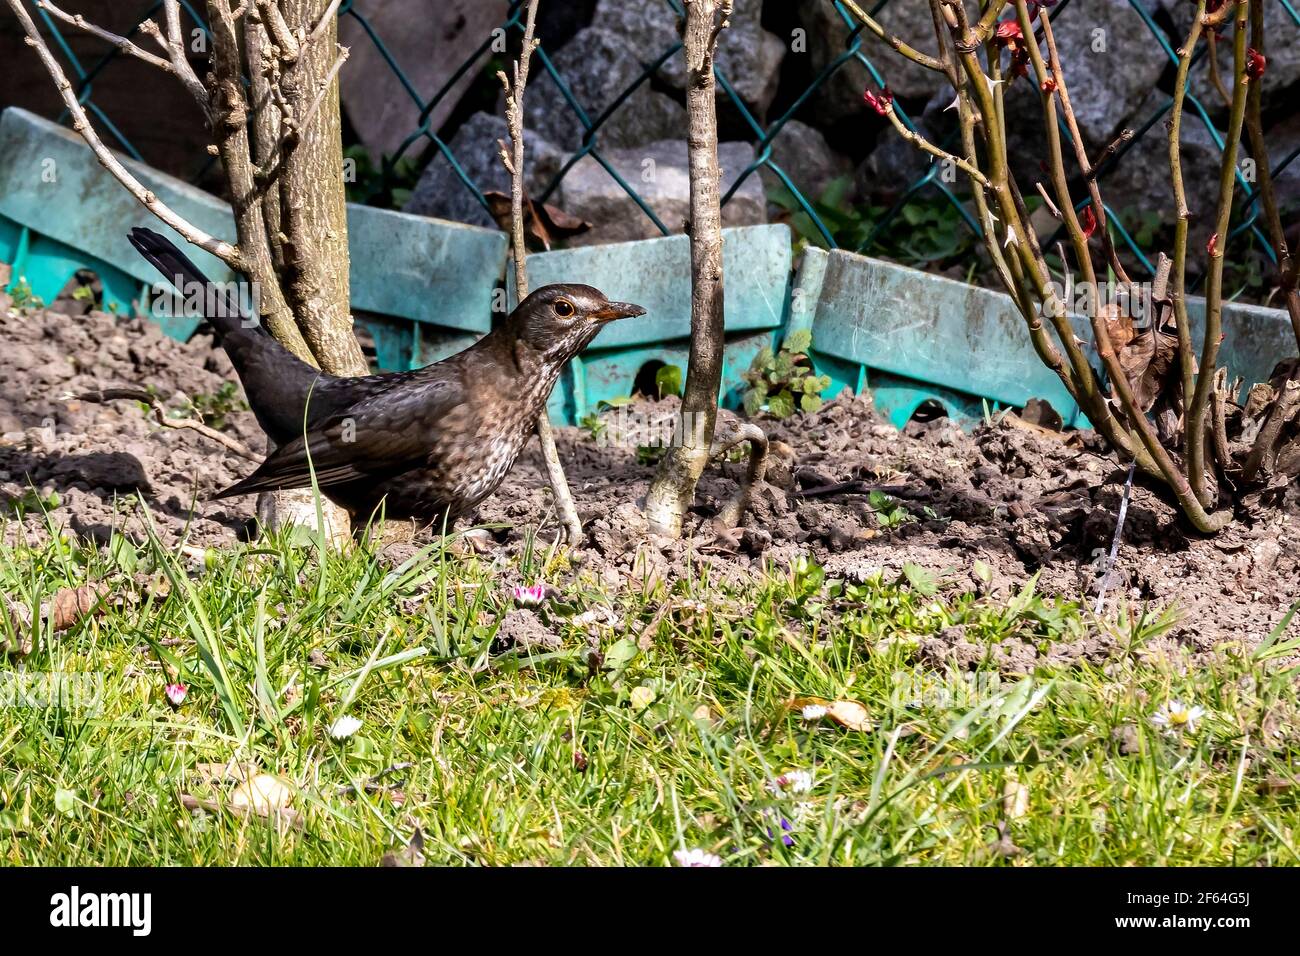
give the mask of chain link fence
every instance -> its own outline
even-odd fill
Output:
[[[936,163],[899,189],[896,201],[848,238],[829,221],[827,206],[805,192],[774,157],[774,145],[813,96],[843,70],[858,63],[877,86],[885,87],[902,60],[863,28],[839,0],[823,0],[832,5],[847,31],[844,48],[815,73],[804,89],[787,98],[779,114],[763,122],[738,94],[732,78],[720,67],[715,70],[722,95],[754,144],[754,158],[730,185],[722,201],[729,204],[746,181],[764,169],[783,196],[807,240],[824,247],[871,254],[896,225],[906,228],[916,203],[940,201],[973,237],[979,237],[980,227],[958,189],[960,184]],[[480,41],[438,90],[419,90],[368,16],[366,0],[343,0],[339,16],[355,20],[418,110],[418,121],[393,154],[382,158],[384,186],[391,186],[399,165],[432,150],[446,159],[459,182],[486,211],[489,207],[483,186],[468,173],[434,123],[434,116],[449,98],[462,95],[464,76],[480,69],[485,57],[500,51],[503,36],[517,47],[523,32],[524,0],[512,0],[504,23]],[[534,84],[552,82],[582,128],[581,145],[564,161],[537,198],[548,201],[578,161],[588,157],[600,165],[663,235],[671,231],[637,188],[602,152],[601,131],[643,85],[653,84],[658,73],[681,49],[681,42],[645,54],[640,74],[597,113],[579,99],[567,78],[562,55],[548,50],[544,42],[535,55]],[[62,27],[44,9],[36,11],[70,66],[79,98],[111,143],[136,159],[146,159],[95,102],[95,84],[110,81],[112,64],[123,55],[113,48],[92,63],[75,56]],[[1274,254],[1259,227],[1259,190],[1252,177],[1239,167],[1238,213],[1228,243],[1249,235],[1255,248],[1275,262]],[[1136,135],[1107,158],[1099,173],[1103,187],[1146,137],[1162,137],[1172,98],[1166,95],[1164,105],[1132,125]],[[1148,272],[1153,272],[1151,240],[1125,220],[1124,210],[1107,208],[1107,218],[1121,247]],[[1189,121],[1201,124],[1220,151],[1224,140],[1212,117],[1214,105],[1203,102],[1196,79],[1208,70],[1204,45],[1196,57],[1187,104]],[[1148,54],[1177,62],[1175,47],[1153,13],[1160,0],[1126,0],[1152,36]],[[1270,36],[1270,49],[1300,42],[1300,15],[1293,0],[1269,0],[1289,32]],[[1047,11],[1053,19],[1089,16],[1083,3],[1061,0]],[[1273,163],[1275,177],[1292,165],[1300,151],[1299,146]],[[181,0],[184,9],[203,30],[202,3]],[[157,15],[162,5],[156,0],[143,6],[136,24]],[[897,114],[909,128],[917,129],[917,121],[898,103]],[[929,20],[908,32],[923,46]],[[683,16],[681,0],[662,0],[676,16]],[[881,0],[868,10],[874,16],[886,11],[892,0]],[[864,108],[862,123],[875,118]],[[139,34],[138,24],[128,36]]]

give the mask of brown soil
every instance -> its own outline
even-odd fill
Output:
[[[734,490],[744,465],[730,462],[705,474],[685,541],[646,541],[640,528],[638,499],[644,494],[654,466],[638,462],[636,448],[598,442],[580,429],[560,429],[559,444],[589,540],[574,560],[615,586],[642,587],[646,578],[670,578],[691,559],[709,565],[716,578],[749,578],[768,561],[781,565],[810,552],[834,575],[859,578],[879,569],[896,576],[907,562],[941,573],[961,586],[1007,596],[1038,572],[1040,592],[1077,600],[1095,600],[1099,562],[1111,543],[1125,472],[1089,433],[1048,433],[1003,421],[967,434],[943,419],[898,430],[878,419],[868,398],[844,395],[813,416],[763,424],[774,441],[770,483],[759,488],[745,529],[720,536],[707,519]],[[201,336],[186,345],[167,339],[148,323],[101,314],[13,313],[0,295],[0,504],[21,499],[31,490],[60,497],[49,517],[75,535],[103,541],[112,527],[142,538],[145,526],[129,496],[138,489],[162,535],[212,547],[248,535],[254,500],[208,501],[208,496],[253,467],[195,432],[161,428],[132,401],[96,404],[66,400],[65,395],[120,384],[152,385],[165,400],[212,393],[233,376],[226,358]],[[1137,480],[1107,601],[1178,603],[1182,619],[1157,645],[1205,654],[1223,643],[1253,645],[1270,632],[1300,593],[1300,557],[1293,546],[1300,493],[1293,485],[1280,509],[1207,540],[1191,531],[1155,487]],[[509,526],[493,531],[489,546],[515,551],[539,523],[544,538],[555,525],[535,444],[527,451],[499,492],[482,505],[476,522]],[[1104,659],[1114,650],[1105,638],[1045,649],[1027,643],[998,652],[1006,664],[1019,670],[1038,657]],[[885,528],[866,492],[881,486],[909,512],[905,521]],[[4,525],[4,541],[44,535],[44,518],[30,512]],[[257,449],[263,441],[250,412],[229,414],[227,431]],[[937,656],[963,653],[964,637],[952,632],[929,650]],[[991,578],[976,573],[977,561],[991,569]]]

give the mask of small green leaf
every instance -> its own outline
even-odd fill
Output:
[[[817,412],[822,406],[822,400],[820,396],[815,394],[804,394],[800,400],[800,406],[805,413],[811,414]]]
[[[657,390],[661,398],[671,395],[680,397],[682,390],[682,372],[680,367],[673,365],[665,365],[657,370],[655,378]]]
[[[936,575],[918,565],[911,562],[904,564],[902,571],[904,577],[911,588],[919,594],[925,597],[933,596],[938,591],[938,580]]]
[[[77,801],[75,791],[60,788],[55,790],[54,799],[55,808],[60,814],[67,815],[71,815],[75,810]]]
[[[805,352],[811,347],[812,335],[811,330],[807,329],[800,329],[790,333],[787,337],[784,343],[784,349],[794,353]]]
[[[789,418],[795,411],[793,396],[788,389],[783,389],[778,393],[769,397],[768,402],[768,410],[771,414],[779,419]]]

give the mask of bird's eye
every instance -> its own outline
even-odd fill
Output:
[[[574,305],[566,299],[558,299],[554,305],[554,310],[557,315],[563,318],[568,318],[573,316],[576,310]]]

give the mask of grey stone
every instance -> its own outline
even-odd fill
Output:
[[[790,55],[811,57],[811,74],[816,75],[844,52],[851,29],[831,0],[799,0],[800,23],[805,31],[806,53],[797,49]],[[863,116],[862,92],[872,84],[868,72],[859,60],[853,58],[839,67],[811,98],[812,117],[819,125],[837,123],[846,119]],[[861,49],[883,75],[896,96],[906,99],[928,99],[947,83],[942,75],[911,62],[865,31]],[[892,0],[876,17],[885,28],[899,35],[912,46],[925,52],[933,52],[934,40],[929,0]]]
[[[1053,24],[1063,72],[1073,108],[1086,143],[1094,152],[1108,145],[1129,119],[1146,115],[1138,108],[1155,86],[1170,61],[1129,0],[1091,0],[1086,11],[1082,7],[1066,10]]]
[[[809,199],[816,199],[832,181],[851,172],[852,165],[849,159],[833,150],[818,130],[797,120],[790,120],[781,130],[772,143],[771,159]],[[760,168],[764,182],[769,189],[784,188],[779,178],[765,166]]]
[[[1174,222],[1174,200],[1168,152],[1168,135],[1163,123],[1157,123],[1123,156],[1117,166],[1099,180],[1103,199],[1119,216],[1130,231],[1139,225],[1137,216],[1158,215],[1166,222]],[[1188,255],[1189,270],[1196,271],[1213,228],[1221,153],[1199,118],[1190,115],[1183,117],[1181,141],[1181,165],[1190,214]],[[1165,94],[1154,91],[1139,106],[1139,115],[1149,115],[1169,99]]]
[[[562,183],[560,204],[566,211],[594,224],[590,232],[571,241],[570,245],[614,242],[659,237],[660,231],[609,173],[591,157],[585,157],[571,169]],[[687,145],[683,139],[656,142],[637,149],[602,150],[602,154],[673,233],[681,232],[689,213],[689,185]],[[757,224],[765,221],[765,201],[760,178],[752,174],[722,209],[724,226]],[[719,144],[723,194],[752,161],[754,156],[752,145],[740,141]]]
[[[736,0],[727,28],[719,36],[716,65],[746,105],[764,115],[776,92],[781,64],[787,50],[786,43],[763,29],[761,24],[762,0]],[[600,0],[592,25],[635,40],[646,58],[656,57],[681,39],[676,15],[664,0]],[[680,91],[686,88],[687,70],[683,51],[679,51],[658,70],[659,77]],[[725,96],[725,91],[718,85],[718,97]]]
[[[858,196],[891,204],[918,179],[927,173],[935,160],[931,155],[907,142],[891,126],[882,130],[874,149],[858,167],[855,177]],[[931,142],[944,145],[949,134],[957,130],[957,113],[944,109],[952,100],[951,89],[938,91],[914,120],[919,131]],[[965,189],[966,178],[964,173],[958,173],[958,185]]]
[[[442,0],[434,5],[424,0],[384,0],[365,4],[362,12],[420,95],[432,97],[459,67],[466,56],[507,19],[508,0]],[[418,126],[420,110],[357,19],[349,16],[340,19],[340,42],[351,51],[340,77],[343,108],[361,140],[375,158],[393,153]],[[480,71],[474,67],[466,72],[430,116],[430,128],[437,131]]]
[[[1280,2],[1273,0],[1264,4],[1264,49],[1267,59],[1267,66],[1262,81],[1265,106],[1287,104],[1288,88],[1300,82],[1300,29]],[[1175,33],[1172,44],[1175,48],[1186,39],[1196,5],[1178,0],[1158,0],[1158,5],[1167,11],[1174,25]],[[1222,99],[1214,87],[1206,63],[1201,63],[1192,74],[1192,92],[1203,99],[1204,105],[1216,113],[1226,112]],[[1224,30],[1224,38],[1216,47],[1217,59],[1225,84],[1229,82],[1232,69],[1232,28],[1230,23]]]
[[[1265,136],[1270,155],[1270,168],[1274,168],[1300,146],[1300,111],[1286,117],[1265,131]],[[1274,178],[1274,187],[1278,205],[1284,210],[1300,207],[1300,159],[1295,159]]]
[[[471,191],[460,179],[445,156],[439,150],[423,172],[403,211],[411,213],[489,227],[496,225]],[[509,192],[509,177],[499,156],[498,141],[508,141],[508,128],[505,119],[486,113],[477,113],[464,123],[448,145],[451,151],[467,174],[483,191]],[[549,184],[561,167],[566,154],[534,132],[525,129],[525,154],[526,186],[530,194],[536,196]]]
[[[575,99],[593,121],[644,72],[642,47],[637,39],[596,27],[581,30],[554,58]],[[683,135],[686,128],[685,108],[671,97],[653,90],[649,82],[643,82],[597,131],[597,142],[604,147],[630,147]],[[581,145],[585,130],[548,71],[534,69],[525,100],[526,125],[562,149],[577,150]]]

